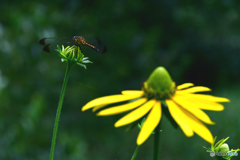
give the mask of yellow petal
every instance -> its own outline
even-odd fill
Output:
[[[213,137],[211,133],[205,125],[195,117],[193,115],[186,111],[182,111],[185,113],[186,117],[186,119],[193,130],[193,131],[201,137],[208,142],[212,144],[213,142]]]
[[[92,111],[94,112],[106,106],[107,105],[109,104],[101,104],[103,105],[99,105],[93,108]]]
[[[184,84],[177,86],[177,89],[181,90],[182,89],[187,88],[195,85],[192,83],[184,83]]]
[[[122,101],[126,101],[132,99],[138,98],[141,96],[137,95],[125,95],[119,94],[117,95],[112,95],[98,98],[93,100],[89,102],[84,106],[83,105],[82,111],[84,111],[93,107],[101,105],[105,105],[113,103],[121,102]]]
[[[157,101],[153,99],[151,100],[150,100],[146,103],[140,107],[126,115],[126,116],[123,117],[115,123],[115,127],[119,127],[133,122],[144,116],[153,106],[156,102]]]
[[[212,90],[207,87],[201,86],[195,86],[197,87],[193,87],[186,89],[178,91],[179,92],[185,92],[190,93],[201,92],[210,91]]]
[[[198,108],[206,110],[216,111],[220,111],[224,110],[224,106],[221,104],[213,102],[209,102],[204,101],[200,102],[197,102],[195,103]]]
[[[140,90],[125,90],[121,92],[123,95],[136,95],[143,96],[144,94],[144,92]]]
[[[97,115],[100,116],[112,115],[117,114],[131,110],[141,105],[147,101],[147,98],[142,98],[133,102],[117,106],[113,107],[100,111]]]
[[[217,97],[209,95],[199,94],[194,94],[182,92],[176,91],[175,95],[176,94],[183,95],[189,98],[190,99],[195,99],[197,101],[206,100],[204,101],[217,102],[230,102],[230,100],[226,98],[221,97]]]
[[[193,94],[179,94],[178,92],[174,95],[176,96],[180,96],[184,99],[190,101],[195,104],[196,107],[200,109],[208,110],[217,111],[222,111],[224,108],[224,106],[218,103],[210,101],[197,98],[195,97],[194,99],[191,95]]]
[[[200,109],[197,107],[196,107],[195,103],[186,99],[182,96],[175,96],[171,98],[174,100],[172,101],[174,101],[178,104],[183,108],[184,108],[194,115],[196,117],[202,121],[208,124],[216,124],[210,120],[209,116]]]
[[[175,103],[171,100],[166,100],[167,105],[170,113],[173,118],[180,127],[184,133],[187,137],[193,136],[193,134],[194,134],[192,129],[191,128],[191,127],[186,120],[186,116],[182,110],[181,107],[180,107]]]
[[[157,101],[157,102],[152,109],[147,118],[138,136],[137,140],[137,144],[140,145],[150,136],[152,132],[156,127],[159,123],[161,118],[161,105],[160,101]],[[160,131],[155,131],[158,132]]]

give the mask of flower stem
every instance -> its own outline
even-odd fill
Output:
[[[139,144],[136,148],[132,157],[131,160],[134,160],[137,155],[137,154],[139,150],[140,146]]]
[[[69,77],[69,75],[72,64],[71,62],[67,62],[67,66],[64,79],[62,89],[60,96],[60,97],[57,110],[55,122],[53,131],[52,144],[51,142],[50,158],[48,159],[53,160],[54,156],[54,153],[56,141],[58,128],[58,125],[61,113],[62,105],[63,101],[66,88]]]
[[[154,140],[154,147],[153,160],[159,160],[160,156],[160,129],[161,121],[155,129]]]

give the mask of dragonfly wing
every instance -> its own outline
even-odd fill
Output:
[[[106,46],[102,45],[99,39],[97,39],[98,45],[99,45],[99,49],[102,55],[103,54],[107,52],[107,50]]]
[[[40,40],[39,43],[39,44],[44,45],[46,45],[45,40],[48,38],[44,38]]]
[[[73,47],[71,46],[75,46],[74,43],[67,43],[69,44],[49,44],[45,45],[43,49],[45,52],[56,53],[57,53],[58,46],[57,48],[58,45],[62,50],[62,45],[64,45],[64,49],[65,48],[68,46]]]
[[[54,44],[58,44],[69,43],[73,43],[73,37],[54,37],[50,38],[44,38],[39,41],[39,44],[43,45]]]
[[[81,48],[83,53],[87,53],[96,52],[102,54],[106,53],[107,52],[107,48],[103,45],[102,44],[99,39],[89,38],[85,38],[86,43],[87,43],[86,45],[82,45]]]
[[[98,53],[102,54],[107,52],[107,48],[101,44],[100,40],[95,38],[84,38],[84,42],[86,43],[81,43],[83,42],[76,44],[76,43],[73,38],[74,37],[58,37],[60,38],[55,37],[53,38],[44,38],[39,41],[39,44],[44,45],[43,51],[49,52],[56,53],[57,45],[60,47],[62,47],[63,44],[64,46],[65,47],[70,46],[77,45],[79,46],[82,52],[82,53],[86,54],[93,53]]]
[[[107,50],[106,46],[103,46],[102,54],[106,53],[107,51]]]
[[[51,44],[48,44],[44,46],[43,50],[46,52],[50,52],[49,45]]]

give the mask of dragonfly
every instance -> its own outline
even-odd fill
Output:
[[[50,53],[56,52],[57,45],[61,47],[63,44],[66,48],[66,46],[75,47],[73,46],[80,47],[81,52],[85,54],[86,53],[96,52],[102,54],[106,53],[107,52],[107,48],[101,44],[100,40],[98,39],[90,38],[86,38],[82,36],[73,36],[69,37],[58,37],[48,38],[44,38],[39,41],[39,44],[44,45],[44,46],[43,50],[46,52],[52,52]]]

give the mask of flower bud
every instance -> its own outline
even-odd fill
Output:
[[[221,145],[219,149],[219,152],[226,153],[229,151],[229,147],[227,143],[225,143]]]

